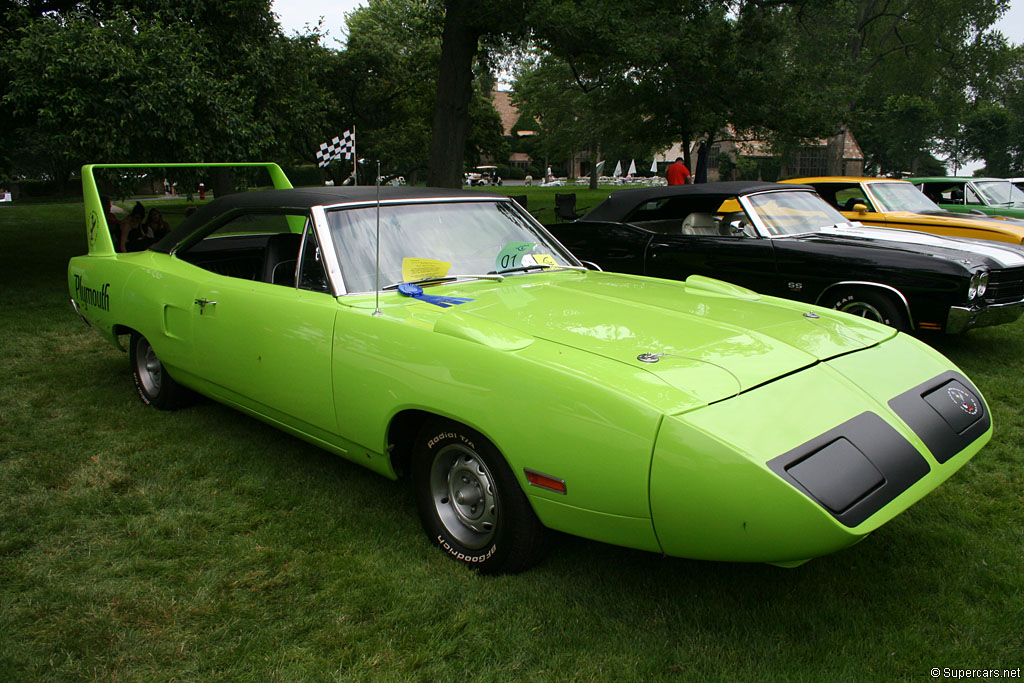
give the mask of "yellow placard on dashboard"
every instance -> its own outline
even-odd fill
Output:
[[[433,259],[407,257],[402,260],[402,280],[406,282],[438,277],[446,277],[452,263]]]
[[[545,265],[556,266],[558,265],[554,258],[549,254],[533,254],[532,256],[536,264]]]

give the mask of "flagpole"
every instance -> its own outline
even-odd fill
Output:
[[[357,170],[356,161],[358,157],[356,146],[356,129],[354,125],[352,127],[352,148],[353,170],[353,175],[354,185],[358,187],[358,177]]]

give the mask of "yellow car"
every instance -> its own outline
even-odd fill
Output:
[[[905,229],[956,237],[964,237],[1024,244],[1024,221],[994,216],[955,213],[944,210],[927,197],[913,184],[907,181],[885,178],[838,177],[808,177],[786,180],[781,182],[810,185],[823,198],[849,219],[873,226]]]

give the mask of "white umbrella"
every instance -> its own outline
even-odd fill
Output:
[[[657,173],[658,171],[657,162],[656,157],[652,162],[652,164],[650,170],[651,173]]]
[[[613,177],[620,177],[622,174],[621,166],[621,162],[617,160],[616,166],[613,173]]]
[[[604,159],[596,164],[596,170],[598,175],[600,175],[602,171],[605,164],[605,163]]]
[[[636,174],[636,171],[635,160],[631,159],[631,162],[629,168],[627,172],[627,175],[632,176]]]

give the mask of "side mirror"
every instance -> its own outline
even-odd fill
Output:
[[[747,226],[742,220],[736,220],[729,223],[729,231],[732,236],[743,237],[747,236]]]
[[[856,203],[853,207],[853,211],[854,211],[860,214],[864,214],[868,212],[868,207],[862,203]]]

